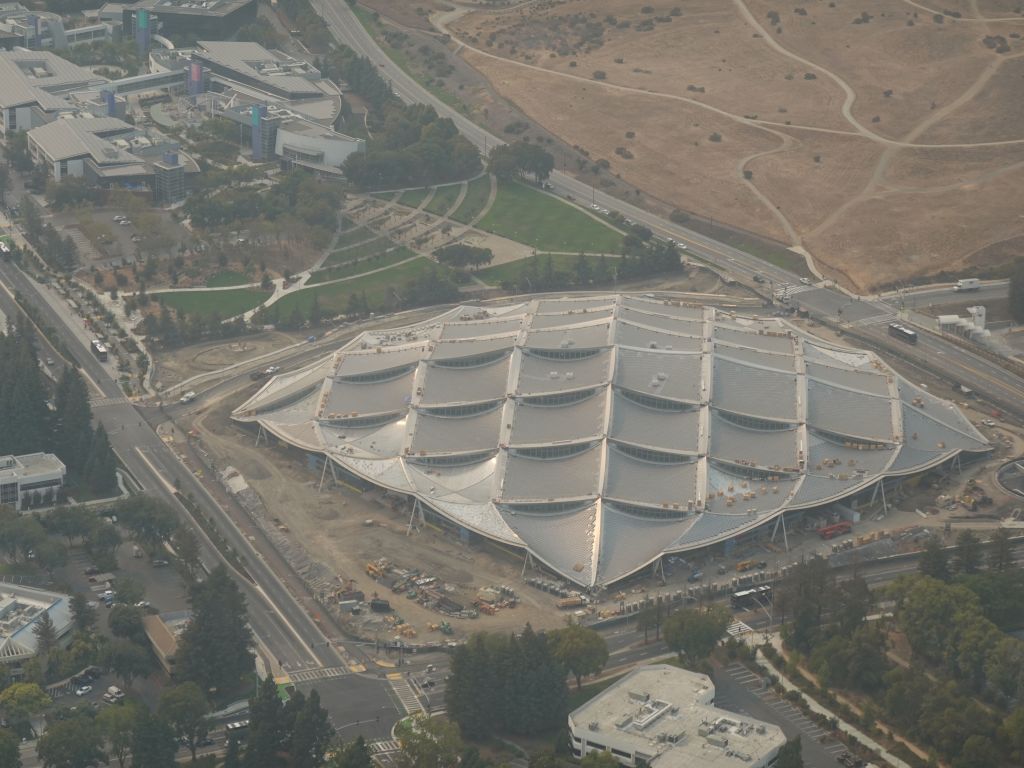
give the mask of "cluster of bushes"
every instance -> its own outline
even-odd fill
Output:
[[[382,109],[373,138],[368,144],[366,153],[351,154],[346,160],[343,167],[347,178],[358,187],[365,189],[380,189],[434,185],[465,179],[477,174],[481,169],[480,152],[457,129],[451,119],[439,117],[432,107],[420,104],[406,105],[388,102]]]

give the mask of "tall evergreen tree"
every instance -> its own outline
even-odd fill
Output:
[[[249,736],[242,764],[243,768],[272,768],[283,765],[281,753],[286,734],[283,709],[273,677],[268,674],[267,678],[260,681],[255,695],[250,701],[250,721]]]
[[[133,765],[148,768],[176,768],[177,744],[172,727],[165,721],[152,713],[145,707],[140,707],[133,734],[132,749]]]
[[[498,685],[494,678],[495,664],[488,642],[488,635],[480,633],[470,638],[468,643],[456,649],[452,656],[450,680],[446,690],[446,706],[450,717],[458,722],[463,733],[470,739],[482,739],[492,734],[497,724],[498,716]]]
[[[88,399],[88,393],[84,380],[76,368],[68,366],[64,370],[55,392],[54,435],[53,445],[55,453],[60,457],[72,474],[79,475],[84,471],[93,444],[92,415]]]
[[[205,691],[212,688],[223,690],[236,685],[243,674],[251,672],[254,664],[253,639],[248,624],[245,598],[223,565],[218,565],[204,582],[194,586],[191,591],[192,619],[182,635],[177,655],[177,673],[180,679],[194,681]]]
[[[5,336],[0,348],[0,405],[0,454],[24,454],[47,450],[50,445],[50,412],[46,405],[47,391],[40,373],[38,359],[32,338],[32,330],[25,316],[19,316],[10,335]]]
[[[318,768],[323,765],[327,749],[335,733],[327,712],[321,705],[318,693],[314,688],[305,699],[292,724],[289,751],[293,768]]]
[[[225,755],[225,759],[222,768],[241,768],[241,751],[239,741],[236,737],[228,736],[227,745]]]
[[[112,493],[116,487],[116,459],[105,429],[101,422],[93,435],[91,449],[85,465],[85,479],[91,490],[96,493]]]

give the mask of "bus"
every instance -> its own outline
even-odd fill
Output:
[[[889,335],[910,344],[916,344],[918,340],[918,336],[917,332],[898,323],[891,323],[888,327]]]
[[[238,721],[232,722],[226,724],[225,729],[228,738],[235,737],[240,737],[245,734],[250,724],[250,720],[242,720]]]
[[[106,346],[95,338],[90,344],[91,349],[94,354],[100,361],[105,362],[108,360],[108,352]]]
[[[731,605],[734,610],[745,610],[762,608],[767,606],[772,600],[772,586],[766,584],[735,592],[731,596]]]

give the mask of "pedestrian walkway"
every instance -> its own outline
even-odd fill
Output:
[[[89,399],[90,406],[94,408],[108,406],[129,404],[131,401],[126,397],[122,396],[120,397],[94,397]]]
[[[388,677],[389,684],[407,714],[412,715],[423,711],[422,705],[419,699],[409,684],[401,673],[390,673]]]
[[[400,751],[400,745],[397,740],[390,739],[388,740],[378,740],[369,742],[368,746],[371,754],[374,755]]]
[[[348,668],[344,667],[331,667],[327,668],[309,669],[294,672],[289,672],[288,675],[291,681],[295,683],[307,682],[317,680],[323,680],[339,678],[351,674]]]
[[[897,315],[893,313],[884,313],[863,318],[846,324],[850,327],[866,327],[876,325],[891,323],[898,319]]]
[[[813,712],[835,719],[838,729],[847,733],[869,749],[873,751],[886,762],[894,768],[910,768],[909,764],[891,753],[862,731],[842,719],[807,695],[803,694],[805,701]],[[757,654],[757,662],[777,677],[783,688],[787,691],[800,691],[797,687],[792,683],[758,649]],[[773,646],[782,645],[777,636],[773,636]]]

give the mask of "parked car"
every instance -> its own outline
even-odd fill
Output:
[[[163,559],[156,559],[152,561],[152,567],[165,567],[169,565],[168,561]]]
[[[91,685],[82,685],[75,690],[75,696],[81,697],[86,695],[92,692],[93,688]]]

